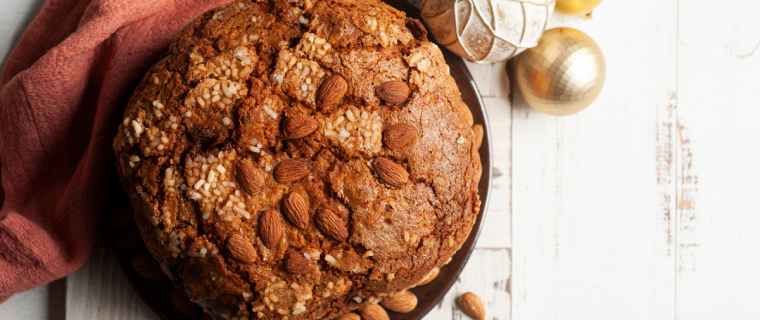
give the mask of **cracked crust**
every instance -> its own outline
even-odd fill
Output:
[[[477,186],[481,169],[479,155],[473,146],[472,117],[463,101],[439,49],[427,40],[420,23],[376,0],[236,1],[203,14],[183,30],[171,46],[169,54],[153,66],[133,94],[114,142],[120,179],[136,210],[136,219],[149,250],[175,284],[216,319],[310,319],[331,318],[415,286],[434,268],[445,265],[468,237],[479,209]],[[336,106],[316,108],[315,95],[322,81],[332,74],[339,74],[348,82],[348,91]],[[377,156],[393,160],[409,172],[409,182],[399,189],[384,184],[373,170],[372,162]],[[236,180],[236,162],[248,159],[264,174],[264,190],[251,196],[243,191]],[[265,246],[258,234],[259,215],[271,208],[282,216],[282,239],[270,249]],[[310,221],[307,229],[299,229],[282,215],[283,197],[296,192],[306,200]],[[314,223],[314,215],[321,210],[331,210],[348,229],[348,240],[340,242],[326,236]],[[286,117],[311,116],[318,122],[318,130],[302,139],[286,140],[280,127]],[[288,158],[307,162],[310,170],[305,178],[284,185],[273,178],[274,167]],[[415,126],[417,136],[402,148],[390,149],[382,143],[382,131],[400,122]],[[398,105],[385,104],[374,94],[378,85],[391,80],[405,82],[411,90],[408,100]],[[254,263],[233,260],[224,246],[229,236],[240,235],[255,249]],[[286,272],[284,256],[294,252],[312,260],[314,267],[300,276]]]

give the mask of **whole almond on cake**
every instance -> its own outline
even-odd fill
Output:
[[[225,247],[227,252],[230,257],[241,262],[247,262],[249,263],[255,261],[257,255],[255,250],[249,241],[239,234],[234,234],[227,239]]]
[[[294,192],[287,195],[283,200],[282,206],[285,214],[291,223],[297,227],[301,229],[307,229],[310,220],[308,206],[305,199],[299,194]]]
[[[299,253],[294,252],[286,255],[285,258],[285,270],[289,273],[295,275],[300,275],[308,272],[314,267],[314,263],[310,259]]]
[[[483,126],[478,124],[479,125],[474,125],[472,128],[474,136],[473,141],[474,147],[475,149],[479,149],[482,143],[482,142],[484,135],[484,131]]]
[[[385,132],[384,135],[384,141],[387,147],[394,149],[402,147],[409,143],[416,135],[416,130],[413,125],[405,124],[398,124],[390,126]]]
[[[320,108],[334,106],[342,99],[348,89],[348,85],[344,78],[341,75],[335,74],[326,78],[319,90],[317,97],[317,103]]]
[[[271,249],[275,247],[279,242],[282,236],[282,223],[279,214],[275,210],[269,209],[262,213],[259,220],[259,234],[261,238],[262,242],[267,248]]]
[[[297,160],[293,159],[294,160],[286,160],[282,162],[275,168],[274,173],[275,180],[281,183],[288,183],[297,181],[308,175],[310,169],[308,164],[304,161]]]
[[[393,104],[397,104],[402,103],[408,98],[410,91],[409,87],[404,83],[400,81],[388,81],[379,86],[376,90],[376,93],[380,99],[389,103]]]
[[[236,170],[237,174],[236,181],[240,186],[242,190],[250,195],[256,194],[262,191],[265,187],[265,178],[261,172],[251,161],[243,159],[237,162]]]
[[[434,280],[438,275],[440,271],[439,268],[433,268],[429,273],[421,282],[416,285],[418,286],[422,286],[428,284]]]
[[[406,313],[410,312],[416,308],[417,304],[417,298],[415,294],[409,291],[407,291],[400,294],[394,295],[396,296],[386,298],[381,301],[381,305],[387,309],[399,313]]]
[[[404,186],[408,182],[409,178],[409,174],[404,167],[388,159],[382,158],[377,158],[373,163],[376,172],[380,180],[391,186],[399,188]]]
[[[367,320],[389,320],[389,317],[387,313],[380,305],[374,304],[370,304],[359,308],[362,319]]]
[[[311,117],[307,116],[294,116],[286,119],[283,124],[283,131],[285,139],[299,139],[307,136],[317,130],[318,126],[318,122]]]
[[[344,314],[336,318],[336,320],[361,320],[361,317],[358,315],[354,313],[346,313],[348,314]]]
[[[345,241],[348,236],[348,232],[344,222],[334,213],[328,209],[322,209],[316,214],[315,221],[317,226],[324,234],[333,239],[339,241]]]

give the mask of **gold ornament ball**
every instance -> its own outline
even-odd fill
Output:
[[[606,75],[606,65],[601,49],[592,38],[580,31],[570,28],[557,28],[546,31],[537,46],[524,52],[517,57],[515,72],[516,82],[520,91],[529,105],[540,112],[551,115],[562,116],[576,113],[584,109],[594,101],[601,91]]]
[[[596,6],[598,6],[602,0],[556,0],[555,5],[555,11],[562,14],[566,15],[575,16],[580,16],[590,14]]]

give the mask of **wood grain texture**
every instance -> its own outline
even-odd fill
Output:
[[[476,245],[479,248],[508,248],[512,247],[511,200],[511,120],[511,105],[506,97],[483,97],[489,119],[491,134],[491,149],[493,156],[493,175],[491,192],[489,196],[489,206],[486,213],[481,234]]]
[[[678,177],[677,182],[678,205],[677,218],[677,288],[676,298],[677,319],[760,319],[760,232],[760,167],[757,162],[760,157],[760,127],[757,122],[760,117],[760,100],[757,94],[760,81],[760,23],[755,14],[760,10],[760,1],[726,0],[716,6],[705,0],[680,1],[679,12],[678,135],[677,160]]]
[[[0,304],[0,319],[18,319],[41,320],[48,319],[47,307],[48,295],[48,285],[15,294],[2,304]]]
[[[513,181],[513,319],[673,319],[675,314],[675,249],[674,235],[675,168],[672,164],[675,114],[667,112],[677,85],[677,0],[604,1],[595,11],[591,20],[554,15],[548,27],[567,26],[581,30],[591,36],[601,47],[607,62],[607,79],[600,96],[590,107],[578,114],[565,117],[546,116],[528,107],[518,93],[513,104]]]
[[[475,80],[482,97],[487,98],[505,98],[508,102],[510,95],[510,81],[506,71],[506,62],[501,62],[490,64],[477,64],[464,60],[470,72]]]
[[[456,306],[456,298],[464,292],[472,292],[478,295],[483,301],[486,311],[486,320],[506,320],[511,319],[510,313],[511,305],[510,278],[511,254],[510,249],[487,249],[477,248],[473,252],[468,263],[457,281],[452,287],[441,302],[434,308],[430,312],[424,319],[429,320],[449,319],[456,320],[467,320],[471,319]]]
[[[478,64],[465,62],[475,81],[485,104],[491,132],[491,145],[493,157],[493,176],[489,207],[485,218],[482,232],[476,245],[479,248],[510,248],[512,244],[511,190],[512,186],[511,172],[512,142],[512,109],[510,99],[510,83],[506,71],[506,62],[490,64]]]
[[[128,282],[110,252],[105,248],[95,248],[89,259],[82,268],[67,277],[66,308],[66,320],[105,319],[121,320],[138,319],[150,319],[159,320],[158,316],[150,310],[137,294]]]
[[[49,320],[65,320],[66,279],[64,278],[52,282],[46,285],[30,290],[16,294],[0,305],[0,319]]]

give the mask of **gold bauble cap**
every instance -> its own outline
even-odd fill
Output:
[[[582,16],[590,13],[594,8],[600,4],[602,0],[556,0],[555,5],[555,11],[562,14],[566,15],[575,16]]]
[[[517,86],[529,105],[539,111],[546,114],[560,116],[573,114],[582,110],[592,103],[600,93],[606,76],[606,65],[601,49],[592,38],[578,30],[570,28],[557,28],[546,31],[537,46],[524,52],[517,57],[515,73]]]

